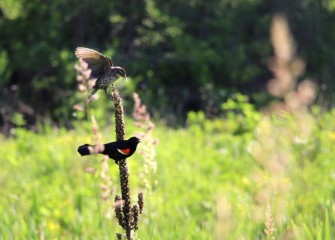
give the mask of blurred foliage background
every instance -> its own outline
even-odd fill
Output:
[[[118,167],[111,161],[101,161],[101,156],[80,157],[76,150],[79,145],[98,141],[109,142],[114,140],[114,110],[109,98],[102,92],[95,95],[100,98],[87,104],[88,92],[84,86],[88,77],[84,67],[74,56],[76,46],[93,48],[111,57],[115,64],[126,68],[129,81],[120,80],[116,83],[126,109],[127,137],[142,133],[140,148],[128,162],[131,175],[130,184],[133,196],[140,191],[145,192],[145,206],[138,235],[142,239],[335,239],[335,187],[333,183],[335,176],[335,111],[332,107],[334,89],[335,35],[332,29],[335,18],[335,0],[243,0],[117,1],[67,0],[48,1],[34,0],[0,0],[0,131],[5,134],[0,134],[0,239],[113,239],[120,230],[113,213],[113,194],[119,192]]]
[[[307,59],[305,73],[302,77],[315,79],[320,85],[323,105],[330,106],[334,91],[335,33],[331,31],[335,18],[335,1],[296,0],[274,1],[255,0],[241,1],[237,0],[207,1],[193,0],[173,1],[149,0],[135,1],[129,0],[125,1],[59,0],[55,1],[25,0],[1,0],[0,5],[0,124],[5,132],[13,125],[23,125],[30,127],[46,117],[55,123],[70,127],[73,116],[72,107],[79,97],[74,93],[77,86],[74,67],[75,62],[74,49],[78,46],[90,47],[110,56],[116,65],[124,66],[131,80],[127,84],[127,90],[123,91],[126,99],[135,88],[157,117],[164,117],[170,124],[176,124],[176,116],[185,117],[188,111],[203,110],[208,117],[217,115],[220,110],[220,104],[233,93],[240,92],[248,95],[256,106],[262,106],[268,102],[269,97],[264,88],[271,75],[267,67],[269,57],[273,55],[269,35],[269,28],[273,14],[279,12],[286,15],[298,47],[297,52],[303,59]]]

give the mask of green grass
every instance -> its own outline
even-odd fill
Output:
[[[142,169],[143,158],[137,153],[129,159],[131,192],[134,202],[138,191],[144,191],[145,195],[144,213],[141,217],[138,234],[139,239],[268,239],[264,232],[265,224],[265,207],[270,202],[276,231],[274,233],[275,239],[333,239],[335,235],[334,225],[335,165],[335,112],[321,113],[313,115],[287,115],[279,117],[263,117],[255,111],[252,116],[230,115],[228,119],[205,120],[201,114],[191,115],[188,128],[171,129],[159,123],[153,133],[159,140],[156,150],[157,171],[154,179],[157,183],[150,195],[143,189],[139,175]],[[92,140],[88,124],[82,124],[74,130],[52,129],[47,127],[38,134],[21,129],[16,129],[15,136],[8,139],[1,137],[0,162],[0,239],[115,239],[115,233],[121,231],[112,213],[112,219],[105,218],[105,212],[112,203],[103,201],[100,197],[100,164],[101,156],[80,157],[76,151],[78,146]],[[119,194],[118,167],[110,161],[110,174],[113,185]],[[110,141],[115,138],[113,130],[109,127],[102,130],[104,141]],[[136,132],[131,120],[127,119],[127,137]],[[95,167],[98,171],[91,175],[84,170],[88,167]]]

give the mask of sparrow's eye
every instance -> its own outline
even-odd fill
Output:
[[[119,74],[122,76],[126,75],[125,74],[125,72],[121,70],[120,69]]]

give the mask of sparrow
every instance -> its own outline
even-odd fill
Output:
[[[98,90],[103,90],[109,95],[110,95],[107,90],[111,87],[116,80],[121,77],[126,78],[126,71],[122,67],[118,66],[114,66],[111,59],[96,51],[88,48],[80,47],[76,47],[75,54],[77,58],[81,59],[88,64],[88,69],[91,69],[91,78],[97,78],[94,87],[93,85],[93,90],[90,95],[89,98],[93,96]]]

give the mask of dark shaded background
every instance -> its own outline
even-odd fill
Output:
[[[214,1],[210,0],[156,1],[151,0],[137,1],[120,1],[64,0],[53,1],[31,0],[4,0],[0,6],[0,125],[17,124],[12,117],[19,112],[27,126],[34,125],[37,121],[47,118],[56,123],[70,125],[72,117],[72,107],[77,101],[75,72],[74,67],[75,62],[74,49],[78,46],[90,47],[109,55],[117,65],[125,67],[135,89],[150,108],[158,117],[167,117],[171,115],[185,116],[186,112],[192,110],[204,110],[208,116],[214,116],[218,113],[220,105],[231,93],[240,92],[248,95],[258,107],[264,104],[270,99],[264,91],[267,82],[272,76],[267,67],[267,61],[273,54],[269,36],[269,28],[273,14],[280,12],[287,16],[292,32],[297,44],[297,52],[306,62],[306,71],[304,76],[314,79],[320,86],[324,106],[331,106],[332,93],[334,89],[335,33],[333,29],[335,17],[332,1],[302,0],[268,1],[254,0],[246,1],[230,0]]]

